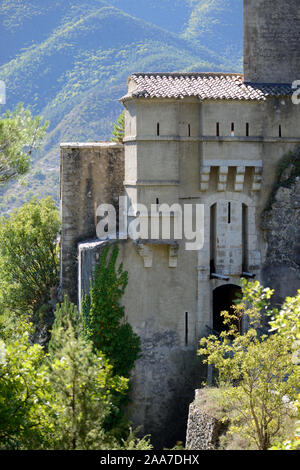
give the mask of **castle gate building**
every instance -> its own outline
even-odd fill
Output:
[[[297,0],[244,0],[245,33],[244,44],[244,74],[217,73],[134,73],[128,80],[128,93],[121,99],[125,110],[125,145],[109,143],[61,144],[61,205],[62,215],[61,282],[63,291],[75,302],[80,303],[83,292],[88,293],[90,279],[102,248],[108,243],[119,243],[119,259],[129,274],[129,281],[123,300],[128,320],[142,339],[142,355],[133,372],[133,387],[130,411],[135,425],[143,425],[143,432],[152,434],[156,444],[172,445],[184,435],[189,403],[206,376],[206,371],[197,358],[196,352],[201,337],[222,329],[221,311],[230,307],[238,292],[241,277],[254,278],[278,290],[278,299],[295,294],[300,285],[300,276],[296,258],[289,264],[285,259],[277,263],[270,258],[268,237],[273,229],[264,227],[262,221],[276,181],[278,165],[287,152],[295,152],[300,143],[300,105],[296,105],[293,82],[300,79],[300,12]],[[157,217],[162,223],[168,204],[173,225],[180,223],[185,206],[202,207],[199,249],[186,250],[186,240],[177,239],[174,228],[167,237],[160,232],[154,237],[145,236],[145,230],[133,239],[127,238],[120,226],[121,240],[97,239],[97,207],[109,202],[118,209],[119,196],[123,196],[129,208],[129,222],[146,218],[149,228]],[[292,207],[293,223],[286,219],[287,227],[293,234],[290,241],[298,249],[300,245],[299,206]],[[159,216],[151,214],[151,207],[163,206]],[[283,191],[282,210],[286,207],[283,202],[292,194]],[[149,212],[141,214],[138,204],[142,204]],[[300,189],[297,179],[298,198]]]

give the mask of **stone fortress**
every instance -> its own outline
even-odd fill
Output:
[[[143,432],[152,434],[154,443],[171,445],[184,436],[189,404],[193,399],[194,389],[199,388],[206,375],[196,356],[200,338],[213,330],[220,331],[222,327],[220,312],[230,306],[238,290],[241,276],[254,277],[264,284],[276,289],[278,303],[287,295],[294,295],[300,286],[300,215],[300,180],[296,177],[290,188],[279,187],[270,210],[266,211],[277,176],[277,168],[284,155],[297,149],[300,143],[300,106],[292,102],[293,82],[300,79],[300,12],[298,0],[244,0],[244,74],[214,73],[161,73],[133,74],[128,80],[128,93],[121,100],[125,109],[125,132],[124,145],[111,143],[61,143],[61,201],[62,223],[61,254],[61,283],[63,292],[79,304],[83,292],[88,292],[90,279],[102,249],[110,240],[103,241],[96,238],[97,208],[104,203],[113,204],[118,211],[118,196],[125,196],[133,209],[131,220],[139,214],[133,210],[139,202],[149,209],[151,205],[204,204],[204,245],[199,251],[186,251],[184,240],[138,239],[119,240],[119,259],[129,274],[129,282],[123,300],[128,320],[142,339],[142,357],[137,363],[134,372],[131,410],[134,425],[143,425]]]

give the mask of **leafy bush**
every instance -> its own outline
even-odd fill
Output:
[[[270,289],[261,287],[259,282],[249,282],[243,281],[243,298],[239,304],[233,307],[234,313],[223,312],[224,323],[228,325],[228,331],[223,331],[219,338],[213,335],[202,339],[200,343],[199,355],[203,355],[207,364],[213,364],[218,371],[220,387],[224,390],[223,397],[229,408],[235,411],[235,415],[230,417],[230,433],[238,433],[260,450],[267,450],[274,444],[283,431],[286,418],[295,416],[295,408],[293,404],[297,395],[297,384],[299,384],[299,368],[291,362],[292,348],[291,343],[286,337],[276,334],[270,336],[264,335],[260,336],[258,331],[260,326],[263,314],[271,314],[270,299],[273,293]],[[282,309],[287,309],[299,311],[300,301],[299,295],[295,301],[288,299]],[[243,316],[247,317],[250,329],[242,335],[237,326]]]
[[[275,309],[273,318],[271,322],[272,331],[275,331],[279,335],[285,338],[290,343],[293,353],[291,360],[299,369],[300,361],[300,289],[297,296],[287,298],[285,303],[279,311]],[[276,445],[271,448],[274,450],[300,450],[300,394],[298,394],[298,398],[295,404],[297,411],[297,428],[293,437],[288,440],[286,439],[282,442],[277,443]]]

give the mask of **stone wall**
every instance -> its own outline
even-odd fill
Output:
[[[61,282],[62,292],[69,295],[70,300],[77,303],[77,244],[81,241],[96,238],[96,210],[100,203],[111,203],[118,209],[118,197],[124,193],[124,152],[123,145],[112,143],[86,143],[71,144],[61,144],[61,209],[62,223],[61,246]]]
[[[295,80],[300,80],[300,17],[299,0],[244,0],[244,22],[245,26],[244,41],[244,67],[245,81],[249,82],[272,83],[291,83]]]
[[[129,276],[125,293],[122,299],[127,319],[141,339],[142,353],[132,372],[132,380],[131,401],[127,410],[134,428],[141,428],[140,435],[151,434],[151,440],[156,448],[173,447],[177,441],[184,441],[189,405],[193,398],[195,388],[199,387],[206,377],[206,367],[202,366],[196,352],[198,344],[192,306],[195,300],[193,294],[196,288],[194,270],[190,259],[185,256],[180,265],[185,275],[173,268],[169,267],[169,246],[151,246],[152,258],[152,267],[145,268],[138,244],[130,240],[104,241],[97,240],[79,243],[78,248],[79,267],[78,272],[79,294],[88,293],[91,278],[104,246],[118,242],[119,252],[118,264],[122,263]],[[189,330],[185,331],[185,311],[191,312],[189,316]],[[179,303],[183,298],[184,306]],[[184,292],[189,294],[184,299]]]
[[[186,450],[218,450],[220,447],[220,437],[225,434],[228,428],[228,423],[222,421],[221,415],[217,404],[213,402],[211,395],[213,394],[207,389],[203,389],[195,391],[195,401],[190,406],[187,428],[186,445]]]

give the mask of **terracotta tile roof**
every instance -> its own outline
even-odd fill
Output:
[[[243,79],[243,75],[237,74],[207,73],[152,73],[145,74],[133,74],[129,79],[128,83],[131,82],[130,92],[121,99],[133,97],[140,98],[173,98],[196,97],[202,100],[208,99],[245,100],[266,100],[268,96],[277,97],[291,95],[293,91],[290,84],[270,84],[244,83]]]

